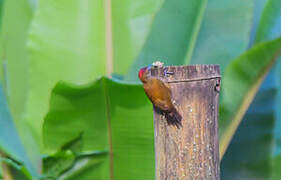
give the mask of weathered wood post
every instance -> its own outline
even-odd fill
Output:
[[[195,179],[212,180],[216,180],[220,179],[219,166],[218,126],[218,103],[220,83],[220,73],[218,65],[193,65],[191,66],[175,66],[155,68],[151,70],[151,76],[159,77],[168,83],[171,89],[174,102],[177,109],[182,116],[182,128],[178,129],[174,126],[169,126],[163,116],[154,111],[155,142],[156,168],[156,180],[191,180]]]

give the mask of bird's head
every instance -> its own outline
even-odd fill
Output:
[[[147,67],[143,67],[145,68],[141,68],[139,71],[138,75],[139,79],[141,79],[147,70]]]
[[[150,64],[149,66],[141,68],[139,71],[138,76],[141,81],[144,82],[147,80],[147,76],[148,72],[151,67]]]

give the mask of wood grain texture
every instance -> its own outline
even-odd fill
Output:
[[[163,116],[154,111],[156,170],[156,180],[182,180],[197,179],[216,180],[220,179],[219,168],[218,124],[218,104],[220,81],[219,65],[193,65],[191,66],[172,66],[152,69],[150,75],[157,77],[166,82],[171,89],[173,102],[176,108],[182,116],[182,128],[178,129],[174,126],[169,126]]]

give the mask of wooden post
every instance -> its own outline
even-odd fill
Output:
[[[216,180],[220,180],[219,164],[218,127],[218,102],[220,83],[220,74],[218,65],[194,65],[190,66],[175,66],[155,68],[151,70],[151,75],[160,78],[168,83],[172,92],[173,102],[176,108],[182,116],[182,126],[179,130],[174,126],[168,125],[165,117],[154,111],[155,142],[156,172],[156,180],[194,180],[192,179]]]

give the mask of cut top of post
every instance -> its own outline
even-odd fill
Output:
[[[218,78],[222,77],[220,75],[219,65],[209,64],[211,65],[197,65],[183,66],[179,66],[157,67],[151,69],[151,76],[157,77],[165,80],[166,82],[171,83],[181,82],[196,81]]]

